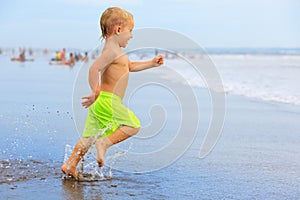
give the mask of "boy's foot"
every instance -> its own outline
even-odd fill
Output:
[[[104,165],[104,157],[101,158],[101,156],[100,158],[98,153],[97,163],[98,161],[98,167],[103,167]]]
[[[107,148],[103,140],[99,139],[98,139],[95,144],[97,151],[97,159],[98,165],[99,167],[103,167],[104,165],[104,159]]]
[[[76,169],[76,167],[71,167],[69,163],[67,161],[61,168],[61,169],[63,173],[76,179],[78,179],[78,175]]]

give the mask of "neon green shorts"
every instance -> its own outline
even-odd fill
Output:
[[[95,102],[90,106],[88,110],[88,114],[82,136],[84,138],[94,136],[100,137],[103,136],[109,136],[114,132],[121,126],[129,126],[135,128],[140,128],[140,122],[133,112],[123,105],[120,97],[112,93],[101,91],[99,96]]]

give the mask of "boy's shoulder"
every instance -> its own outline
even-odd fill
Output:
[[[121,55],[120,55],[114,59],[113,64],[126,65],[129,63],[129,60],[126,54],[125,53]]]
[[[108,58],[108,60],[110,60],[112,64],[125,63],[127,63],[129,60],[126,54],[122,49],[118,50],[111,48],[105,48],[107,49],[103,49],[102,54],[99,56],[102,57]]]

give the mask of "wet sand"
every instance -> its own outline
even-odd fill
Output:
[[[91,182],[79,182],[72,180],[63,180],[60,168],[64,158],[65,144],[74,145],[79,138],[74,125],[71,104],[73,81],[79,66],[73,68],[52,66],[48,66],[43,58],[36,59],[34,63],[11,63],[4,57],[0,57],[2,65],[0,72],[1,79],[0,92],[5,98],[1,98],[0,107],[1,146],[0,151],[0,196],[4,199],[170,199],[298,199],[300,195],[300,159],[299,154],[300,133],[300,107],[291,105],[260,101],[239,96],[227,95],[226,100],[226,118],[222,135],[213,151],[204,159],[199,159],[199,151],[203,138],[203,133],[206,127],[200,124],[199,133],[190,148],[174,163],[157,171],[146,173],[128,173],[112,169],[112,178],[107,180]],[[205,102],[201,102],[201,114],[204,118],[203,123],[207,123],[210,115]],[[198,89],[199,96],[207,96],[205,89]],[[129,168],[140,163],[139,159],[134,163],[125,163]],[[145,94],[147,100],[154,96]],[[140,74],[146,78],[146,74]]]

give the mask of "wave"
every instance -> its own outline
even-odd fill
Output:
[[[300,105],[300,90],[298,86],[300,85],[300,80],[297,74],[300,74],[300,56],[278,56],[264,55],[266,56],[256,55],[247,56],[241,55],[218,55],[216,56],[211,56],[211,59],[215,65],[223,83],[224,92],[227,94],[239,95],[247,97],[254,98],[266,101],[271,101],[296,105]],[[197,76],[191,66],[179,58],[171,60],[166,60],[167,68],[175,71],[185,78],[190,86],[194,87],[207,88],[206,81],[207,77],[201,77]],[[168,74],[165,74],[161,77],[174,81],[174,77],[169,76]],[[197,60],[202,59],[198,54],[191,59]]]
[[[270,101],[282,103],[286,103],[296,105],[300,105],[300,97],[295,95],[285,95],[280,93],[272,92],[262,89],[261,90],[246,85],[236,84],[224,84],[224,89],[225,93],[230,94],[243,96],[262,100],[266,101]]]

